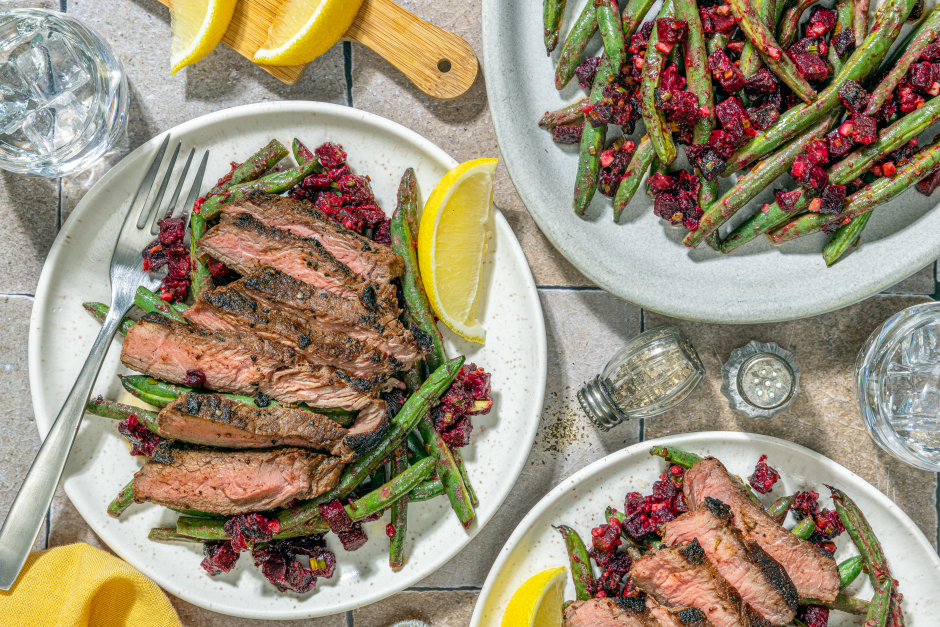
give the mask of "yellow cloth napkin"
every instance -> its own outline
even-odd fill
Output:
[[[0,627],[182,627],[175,610],[159,587],[127,563],[103,551],[84,544],[75,544],[32,553],[10,591],[0,591]]]

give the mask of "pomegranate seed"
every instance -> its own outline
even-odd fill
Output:
[[[853,128],[851,121],[846,121],[839,126],[838,130],[839,134],[843,136],[843,137],[847,137],[851,135]]]
[[[881,169],[884,176],[889,177],[893,177],[896,173],[896,166],[891,162],[889,161],[882,164]]]

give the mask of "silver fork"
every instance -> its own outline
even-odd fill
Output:
[[[148,205],[147,201],[161,166],[170,138],[167,134],[129,207],[115,247],[110,267],[112,302],[107,316],[75,383],[39,451],[12,505],[0,531],[0,589],[9,590],[14,583],[35,541],[51,503],[81,422],[89,397],[103,361],[121,321],[133,304],[135,293],[139,285],[155,290],[160,280],[150,276],[143,268],[141,252],[158,231],[159,208],[173,172],[180,145],[176,146],[154,201]],[[206,150],[181,213],[184,217],[199,195],[209,154]],[[193,149],[181,174],[165,217],[171,217],[193,158]]]

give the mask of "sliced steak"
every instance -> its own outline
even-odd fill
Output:
[[[289,231],[268,226],[246,213],[242,213],[235,216],[225,214],[218,225],[210,229],[198,242],[200,249],[243,275],[250,274],[264,267],[274,267],[302,281],[345,298],[355,300],[370,308],[379,307],[378,296],[384,285],[363,278],[337,259],[315,239],[303,238]]]
[[[199,370],[205,377],[205,388],[219,392],[243,394],[252,396],[261,393],[287,403],[305,402],[314,407],[338,407],[352,411],[362,409],[378,396],[385,377],[359,378],[327,366],[316,366],[309,363],[289,348],[260,338],[252,334],[223,331],[208,331],[197,326],[178,323],[158,314],[151,313],[144,316],[129,331],[123,344],[121,360],[124,365],[139,372],[174,383],[182,383],[189,371]]]
[[[303,238],[315,239],[336,258],[362,277],[377,282],[387,283],[403,274],[404,260],[387,246],[373,242],[331,219],[307,202],[256,191],[247,193],[244,198],[234,202],[222,205],[222,212],[231,214],[247,213],[266,225],[291,232]]]
[[[830,554],[797,537],[777,523],[751,502],[730,476],[724,466],[717,459],[707,458],[696,463],[687,471],[684,481],[684,492],[690,508],[695,509],[701,508],[707,496],[730,506],[733,524],[746,539],[755,541],[767,554],[783,567],[793,582],[800,598],[816,598],[830,603],[838,595],[840,580],[836,563]]]
[[[268,304],[273,308],[298,316],[319,328],[345,334],[374,346],[381,352],[392,356],[404,364],[414,363],[429,346],[430,338],[422,335],[423,342],[419,346],[418,337],[404,328],[398,319],[398,309],[383,307],[376,309],[368,309],[359,303],[310,286],[280,271],[270,268],[265,268],[238,281],[250,296]],[[393,299],[395,289],[388,285]]]
[[[169,464],[149,460],[133,479],[134,501],[138,503],[152,502],[165,507],[197,510],[227,515],[234,515],[280,507],[295,499],[311,499],[331,489],[337,484],[344,464],[340,459],[296,448],[232,451],[204,448],[177,448],[172,451]]]
[[[697,609],[693,608],[673,608],[661,605],[651,596],[646,596],[646,606],[651,616],[655,619],[657,627],[711,627],[704,613]]]
[[[564,611],[563,627],[657,627],[656,623],[646,611],[643,601],[636,597],[598,598],[583,601],[576,601],[570,604]]]
[[[681,516],[665,525],[663,532],[663,542],[669,546],[686,543],[697,539],[709,560],[717,570],[739,594],[746,603],[772,625],[779,626],[788,625],[794,619],[798,601],[796,588],[784,569],[765,552],[760,547],[754,540],[745,539],[731,523],[730,507],[707,496],[702,507],[695,511]]]
[[[744,603],[736,592],[711,564],[696,539],[687,544],[669,548],[653,548],[632,564],[630,575],[637,587],[653,597],[661,604],[678,608],[694,608],[700,610],[714,627],[768,627],[768,623]]]
[[[184,318],[207,329],[250,332],[266,340],[283,344],[298,352],[310,363],[337,367],[353,374],[366,377],[381,374],[388,374],[410,368],[415,362],[404,364],[367,343],[340,332],[320,328],[294,313],[269,306],[265,301],[258,301],[238,282],[203,294],[194,305],[183,312]]]
[[[348,431],[328,417],[306,410],[289,407],[269,407],[261,408],[218,395],[188,393],[161,409],[158,418],[159,435],[165,438],[201,445],[238,449],[289,446],[322,451],[347,460],[354,458],[354,450],[345,443]]]
[[[390,427],[390,421],[387,401],[381,400],[373,400],[370,404],[360,411],[353,425],[349,428],[344,440],[344,445],[360,454],[376,447],[384,440]]]

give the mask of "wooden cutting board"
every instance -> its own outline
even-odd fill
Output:
[[[427,94],[440,99],[453,99],[465,93],[473,83],[478,71],[478,61],[472,48],[465,40],[454,34],[427,23],[400,7],[391,0],[365,0],[356,19],[343,38],[362,43],[394,65]],[[221,41],[249,60],[267,39],[268,31],[280,4],[280,0],[238,0],[230,25]],[[293,85],[300,79],[305,66],[258,66],[285,83]],[[167,6],[171,0],[160,0]]]

